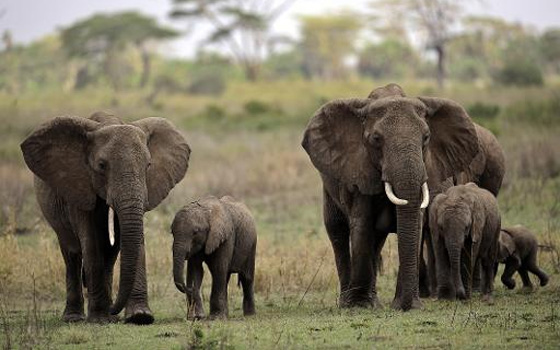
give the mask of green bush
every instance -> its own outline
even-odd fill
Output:
[[[518,121],[525,122],[536,125],[552,125],[560,123],[560,93],[555,93],[553,96],[547,99],[539,101],[529,100],[524,100],[513,104],[508,107],[505,112],[506,117]]]
[[[468,114],[472,117],[484,119],[492,119],[496,118],[500,111],[499,105],[483,103],[484,102],[477,102],[472,104],[467,107]]]
[[[188,92],[195,95],[206,95],[219,96],[225,91],[226,87],[226,81],[224,75],[220,70],[208,69],[205,69],[198,71],[191,82],[188,87]]]
[[[496,73],[495,80],[499,83],[505,85],[532,86],[542,86],[544,82],[543,76],[540,68],[536,63],[529,61],[513,61],[505,64],[503,68]]]
[[[267,103],[255,100],[252,100],[245,103],[243,107],[245,112],[250,115],[258,115],[266,113],[271,111],[273,108],[269,105]]]

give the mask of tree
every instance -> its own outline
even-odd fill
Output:
[[[191,19],[193,23],[209,23],[213,28],[206,40],[206,44],[220,44],[226,46],[234,60],[243,67],[247,79],[251,81],[257,80],[268,43],[272,37],[270,30],[272,23],[296,0],[172,0],[174,8],[170,14],[171,18],[180,19]]]
[[[412,47],[402,40],[388,39],[376,44],[368,44],[359,54],[358,65],[358,69],[361,74],[375,78],[400,78],[404,76],[410,76],[413,72],[419,61],[416,53]]]
[[[556,74],[560,73],[560,28],[552,28],[547,30],[541,35],[540,40],[540,46],[543,58],[545,62],[551,69]]]
[[[406,23],[410,27],[414,29],[425,38],[427,49],[435,51],[437,59],[437,80],[439,88],[443,88],[446,74],[446,46],[452,36],[452,29],[457,22],[462,12],[461,0],[378,0],[371,3],[371,7],[376,11],[380,11],[385,14],[396,16]]]
[[[318,76],[325,80],[345,78],[347,72],[344,65],[345,59],[351,54],[355,52],[355,47],[357,35],[362,27],[362,24],[357,15],[353,13],[347,12],[334,15],[308,16],[302,16],[300,19],[302,23],[302,38],[301,47],[303,54],[303,63],[305,72],[309,76]]]
[[[174,30],[159,26],[153,18],[134,12],[123,12],[109,15],[98,14],[78,22],[63,30],[61,35],[64,48],[70,57],[85,59],[87,63],[102,63],[103,69],[116,89],[120,87],[121,70],[118,66],[119,56],[126,48],[132,45],[140,52],[142,60],[142,72],[139,85],[143,87],[149,80],[151,63],[148,45],[150,41],[154,41],[172,38],[179,34]],[[77,74],[83,74],[83,67]]]

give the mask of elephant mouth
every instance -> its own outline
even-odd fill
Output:
[[[115,233],[114,220],[114,216],[115,216],[113,208],[109,205],[108,214],[108,226],[109,242],[111,246],[115,246]]]
[[[385,192],[389,200],[394,204],[398,206],[403,206],[408,204],[408,200],[404,199],[398,198],[393,191],[392,185],[388,182],[385,182]],[[429,190],[427,182],[424,182],[422,186],[422,201],[420,205],[420,209],[424,209],[428,206],[430,199],[429,194]]]

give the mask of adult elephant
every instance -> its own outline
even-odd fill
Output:
[[[474,124],[463,108],[451,100],[430,97],[408,98],[399,85],[391,84],[373,91],[368,98],[339,99],[327,103],[318,110],[308,124],[302,144],[322,178],[324,195],[323,210],[325,226],[333,247],[340,284],[340,305],[344,307],[377,305],[376,278],[378,257],[389,232],[398,232],[399,271],[393,307],[405,310],[422,307],[418,292],[418,271],[420,236],[422,224],[422,209],[428,206],[430,191],[437,191],[444,180],[465,171],[478,152],[479,145]]]
[[[454,177],[449,179],[440,187],[444,190],[454,185],[466,184],[472,182],[489,191],[496,197],[500,191],[505,173],[505,154],[497,139],[490,131],[475,123],[475,128],[479,142],[479,151],[467,169]],[[427,266],[424,262],[424,255],[421,253],[420,270],[420,295],[423,297],[431,296],[435,298],[437,290],[437,276],[435,268],[435,247],[432,246],[432,239],[427,219],[424,224],[424,228],[423,237],[426,243],[427,253]],[[480,279],[479,267],[475,266],[474,289],[478,290]]]
[[[82,291],[82,263],[88,295],[88,322],[108,322],[126,306],[125,322],[148,324],[153,322],[153,316],[148,304],[143,229],[143,213],[156,207],[185,175],[190,154],[190,148],[178,130],[163,118],[148,118],[127,124],[111,114],[97,112],[89,118],[75,117],[58,117],[44,123],[21,144],[25,162],[35,175],[35,185],[38,202],[45,217],[57,234],[66,267],[67,301],[62,320],[69,322],[84,320],[84,303]],[[113,267],[119,251],[121,249],[121,264],[119,288],[115,302],[111,305],[111,291]],[[110,227],[115,229],[114,243],[110,237]]]

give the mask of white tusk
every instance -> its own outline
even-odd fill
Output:
[[[385,191],[387,196],[392,203],[398,206],[400,206],[408,204],[408,201],[397,197],[396,196],[393,191],[392,188],[391,184],[389,182],[385,182]]]
[[[111,246],[114,246],[115,242],[114,220],[114,212],[112,208],[110,207],[109,206],[108,219],[108,225],[109,237],[109,241]]]
[[[420,206],[421,209],[427,208],[427,205],[428,207],[430,201],[429,194],[429,189],[426,181],[422,186],[422,194],[423,198],[422,202]]]

